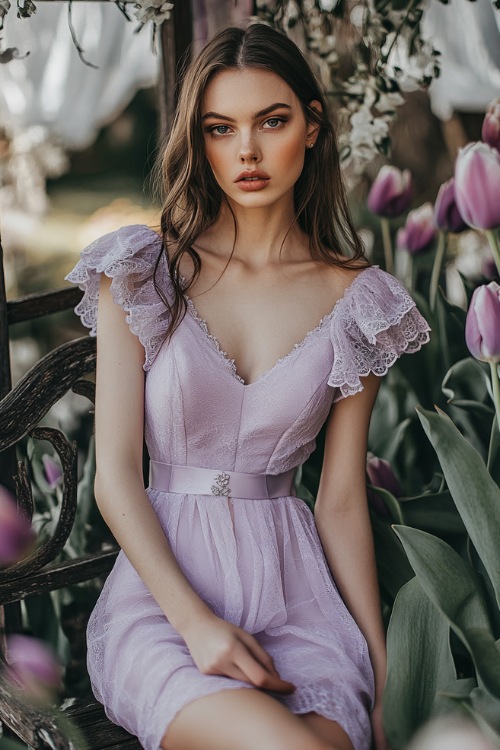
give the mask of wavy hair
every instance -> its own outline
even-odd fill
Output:
[[[339,152],[328,104],[310,67],[298,47],[282,32],[261,23],[253,23],[245,28],[229,27],[218,33],[187,68],[181,89],[172,129],[156,166],[156,182],[164,198],[161,216],[162,249],[154,268],[154,286],[171,313],[166,335],[168,339],[186,314],[187,304],[183,292],[188,290],[200,273],[201,258],[193,246],[199,236],[215,222],[225,196],[215,179],[205,153],[201,116],[202,102],[207,85],[217,73],[230,69],[256,68],[272,72],[284,80],[293,91],[301,104],[306,121],[319,125],[314,149],[306,150],[304,167],[294,187],[295,220],[310,238],[311,258],[334,266],[353,267],[355,262],[364,256],[363,247],[352,223],[340,168]],[[157,283],[156,272],[163,253],[167,262],[174,293],[172,303],[167,299]],[[180,261],[185,252],[192,257],[194,267],[193,274],[185,286],[179,270]],[[322,104],[322,113],[312,108],[309,104],[315,100]],[[167,247],[170,242],[175,242],[175,249],[169,259]],[[234,251],[237,232],[236,218],[235,225]]]

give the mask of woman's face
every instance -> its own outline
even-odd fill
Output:
[[[274,73],[254,68],[240,70],[229,70],[216,74],[207,86],[202,104],[202,122],[206,155],[216,180],[232,205],[253,208],[269,206],[283,200],[293,201],[293,188],[301,173],[308,144],[313,143],[316,135],[316,126],[306,122],[300,102],[288,84]]]

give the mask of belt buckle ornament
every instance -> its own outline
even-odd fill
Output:
[[[230,491],[229,485],[230,475],[224,472],[220,472],[214,476],[214,483],[211,487],[212,494],[216,496],[228,496]]]

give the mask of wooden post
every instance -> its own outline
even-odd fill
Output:
[[[175,4],[171,17],[160,26],[160,46],[161,50],[159,82],[158,84],[160,124],[159,139],[161,143],[169,132],[172,125],[181,81],[182,65],[189,63],[189,51],[193,36],[193,18],[191,0],[179,0]]]

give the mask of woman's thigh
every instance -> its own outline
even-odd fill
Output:
[[[313,727],[291,712],[275,699],[261,691],[251,688],[243,688],[222,691],[218,693],[194,700],[183,708],[172,721],[161,742],[162,750],[347,750],[348,745],[335,744],[319,734]]]
[[[316,713],[301,714],[300,719],[306,723],[317,735],[329,743],[338,750],[354,750],[352,743],[346,733],[337,722],[328,719]]]

